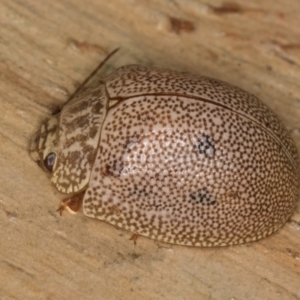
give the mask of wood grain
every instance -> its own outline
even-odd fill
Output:
[[[106,65],[99,76],[112,71],[119,66],[131,63],[160,66],[214,77],[229,82],[257,95],[277,113],[291,132],[300,150],[300,87],[299,83],[300,59],[300,4],[299,0],[274,1],[236,0],[235,2],[183,0],[109,0],[60,0],[26,0],[5,0],[0,2],[0,102],[1,106],[0,129],[0,221],[1,234],[0,255],[0,299],[212,299],[300,299],[300,208],[279,232],[260,242],[233,247],[206,249],[174,246],[139,237],[136,247],[129,239],[131,235],[99,221],[87,218],[80,213],[75,216],[65,214],[61,218],[56,212],[61,196],[51,185],[47,177],[28,156],[29,141],[43,120],[53,111],[64,103],[80,83],[109,52],[117,47],[122,48]]]

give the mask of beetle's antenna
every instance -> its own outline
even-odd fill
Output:
[[[80,91],[90,80],[101,68],[108,60],[110,58],[121,48],[117,48],[114,50],[106,56],[106,58],[102,61],[100,63],[92,72],[79,86],[75,91],[69,98],[67,102],[68,102],[74,98]]]

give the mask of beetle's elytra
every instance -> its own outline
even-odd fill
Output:
[[[102,220],[140,235],[170,243],[192,246],[224,246],[253,241],[271,234],[284,224],[294,211],[298,197],[299,180],[298,175],[298,157],[296,148],[290,136],[275,114],[254,96],[238,88],[217,80],[174,71],[131,65],[120,68],[97,85],[83,90],[64,106],[59,113],[50,117],[42,126],[31,147],[31,154],[34,159],[42,162],[42,167],[51,173],[51,180],[59,191],[74,197],[79,193],[83,194],[83,211],[85,215]]]

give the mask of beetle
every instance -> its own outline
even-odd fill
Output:
[[[171,70],[134,65],[127,65],[118,69],[95,85],[82,89],[56,113],[44,122],[33,141],[30,150],[33,159],[40,162],[41,167],[51,175],[51,181],[60,192],[68,195],[59,210],[66,208],[77,211],[81,200],[85,216],[99,219],[142,236],[169,243],[191,246],[226,246],[254,241],[270,235],[285,223],[294,211],[299,194],[298,153],[288,132],[276,115],[254,95],[224,82],[214,79]]]

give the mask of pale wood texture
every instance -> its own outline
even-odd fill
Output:
[[[30,158],[27,151],[30,139],[41,123],[50,113],[63,104],[78,85],[109,52],[118,46],[122,48],[103,68],[102,75],[124,64],[135,63],[165,67],[211,76],[227,81],[257,95],[277,113],[291,132],[300,150],[300,2],[296,0],[274,1],[241,1],[226,3],[220,1],[150,0],[89,0],[85,1],[73,0],[5,0],[0,2],[0,110],[0,223],[1,233],[0,256],[0,299],[224,299],[300,299],[300,208],[277,234],[259,242],[234,247],[207,249],[172,246],[139,237],[136,247],[130,239],[130,234],[98,221],[85,217],[81,212],[75,216],[65,214],[61,218],[56,212],[61,197],[51,185],[47,177]]]

